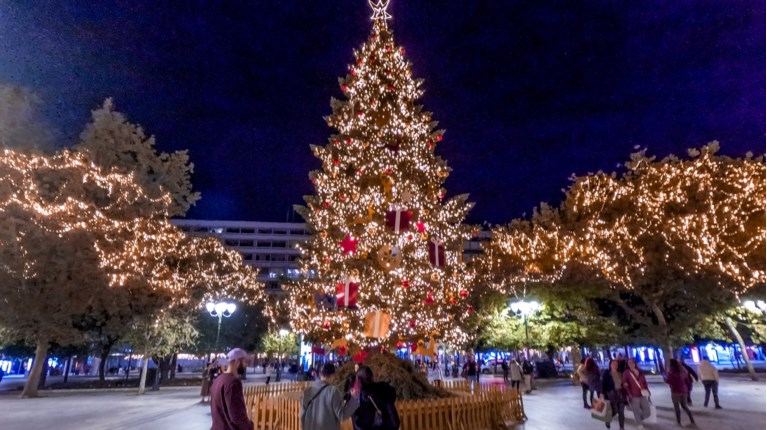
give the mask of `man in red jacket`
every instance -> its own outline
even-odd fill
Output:
[[[253,423],[248,419],[243,392],[243,387],[238,375],[238,369],[246,367],[248,360],[248,354],[240,348],[235,348],[227,354],[228,367],[225,372],[216,377],[210,389],[212,424],[211,430],[250,430],[254,428]]]

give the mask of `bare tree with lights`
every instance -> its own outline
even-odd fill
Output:
[[[713,143],[691,152],[689,160],[672,157],[656,160],[642,152],[634,154],[623,175],[599,173],[575,178],[559,211],[545,209],[530,222],[520,222],[496,229],[485,262],[487,271],[514,272],[510,282],[497,284],[501,289],[512,290],[532,281],[541,281],[562,288],[564,292],[578,294],[578,285],[603,288],[597,296],[609,299],[633,324],[637,324],[663,347],[667,361],[672,355],[672,345],[708,316],[732,306],[738,296],[752,287],[765,282],[765,166],[762,158],[733,158],[717,155],[718,143]]]
[[[370,39],[355,53],[356,62],[348,67],[349,73],[338,80],[345,99],[331,101],[332,113],[325,121],[338,131],[331,135],[326,145],[311,147],[323,168],[309,173],[316,194],[304,197],[307,205],[295,208],[305,219],[314,236],[302,246],[300,265],[304,278],[290,286],[290,318],[293,328],[309,341],[329,343],[335,341],[348,342],[349,346],[391,345],[437,336],[442,341],[458,345],[467,339],[458,322],[473,311],[467,300],[469,276],[461,259],[462,243],[471,237],[470,227],[461,224],[471,207],[466,194],[447,199],[443,183],[451,171],[446,162],[434,153],[443,140],[443,132],[417,102],[422,94],[422,81],[413,79],[410,64],[405,58],[405,49],[395,44],[384,5],[377,5]]]

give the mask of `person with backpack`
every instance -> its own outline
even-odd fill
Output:
[[[350,390],[347,400],[335,386],[329,384],[328,380],[335,374],[336,368],[332,363],[325,363],[319,372],[320,380],[316,381],[305,390],[302,397],[301,410],[301,430],[339,430],[342,421],[351,417],[359,406],[359,394],[353,386]]]
[[[396,390],[385,382],[374,382],[374,376],[372,370],[366,366],[361,366],[356,374],[356,383],[359,387],[359,406],[353,415],[353,430],[398,430],[400,426],[400,418],[395,404],[396,398]]]

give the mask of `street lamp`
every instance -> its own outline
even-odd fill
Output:
[[[285,329],[280,329],[278,333],[280,340],[278,350],[279,355],[278,360],[278,367],[275,380],[276,382],[280,382],[281,378],[281,374],[283,366],[282,359],[284,339],[289,333],[289,331]]]
[[[526,352],[525,350],[526,357],[528,354],[529,345],[528,322],[528,318],[532,315],[538,311],[542,309],[542,307],[538,302],[534,301],[517,301],[510,304],[510,309],[516,314],[522,316],[525,328]]]
[[[215,349],[217,350],[219,341],[222,318],[225,317],[230,317],[234,313],[236,309],[236,305],[234,303],[220,302],[214,303],[209,301],[206,305],[206,309],[210,314],[212,316],[218,318],[218,322],[217,333],[215,344]]]

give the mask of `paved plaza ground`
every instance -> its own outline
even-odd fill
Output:
[[[162,388],[160,392],[149,392],[143,396],[137,396],[134,390],[108,391],[61,391],[44,392],[44,398],[19,400],[17,391],[0,391],[0,430],[126,430],[130,429],[149,430],[208,430],[210,426],[209,404],[199,404],[198,387]],[[696,384],[693,395],[693,412],[700,429],[760,430],[765,428],[765,383],[763,373],[757,383],[742,375],[727,375],[722,378],[720,393],[723,410],[702,407],[703,394],[702,385]],[[580,387],[574,387],[568,380],[540,381],[539,389],[524,398],[528,421],[517,430],[588,430],[604,428],[602,424],[590,418],[588,412],[581,407]],[[657,376],[649,376],[649,383],[658,407],[659,423],[645,428],[652,429],[677,429],[667,386]],[[628,418],[626,429],[636,428]]]

